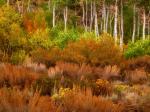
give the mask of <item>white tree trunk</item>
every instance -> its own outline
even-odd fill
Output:
[[[146,22],[146,16],[145,11],[144,9],[143,18],[143,40],[145,40],[145,34]]]
[[[135,42],[135,38],[136,26],[136,16],[135,18],[136,11],[136,7],[134,3],[133,13],[134,11],[133,18],[133,27],[132,40],[133,44]]]
[[[93,18],[93,2],[91,0],[91,5],[90,14],[91,12],[90,17],[90,33],[92,30]]]
[[[21,9],[19,1],[17,0],[17,4],[18,12],[21,13]]]
[[[123,50],[123,45],[124,33],[124,27],[123,23],[124,25],[123,12],[123,5],[122,0],[121,1],[121,31],[120,44],[121,49]]]
[[[55,3],[53,6],[53,27],[55,27],[55,20],[56,8]]]
[[[106,11],[105,0],[103,3],[103,10],[102,14],[103,24],[103,32],[106,32]]]
[[[87,29],[88,19],[88,7],[87,0],[86,1],[86,22],[85,29],[87,33],[88,27]]]
[[[28,2],[27,11],[30,12],[30,2],[32,1],[28,0]]]
[[[115,8],[115,12],[114,25],[114,35],[113,35],[115,39],[115,43],[117,43],[117,38],[118,34],[117,29],[118,15],[118,11],[117,0],[116,1]]]
[[[94,1],[94,10],[95,22],[95,34],[98,38],[99,35],[98,22],[97,16],[96,5]]]
[[[7,0],[7,7],[9,7],[10,1],[11,0]]]
[[[85,10],[84,5],[83,3],[82,10],[82,22],[85,30],[86,32],[85,20]]]
[[[67,26],[68,14],[68,7],[66,6],[64,10],[64,31],[67,31]]]
[[[106,27],[105,31],[108,32],[108,27],[109,15],[109,10],[107,10],[106,23]]]

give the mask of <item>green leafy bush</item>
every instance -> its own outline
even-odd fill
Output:
[[[76,41],[79,37],[78,31],[77,33],[76,31],[72,29],[73,30],[68,30],[67,32],[61,31],[58,32],[57,37],[56,36],[54,41],[58,47],[59,46],[60,48],[64,48],[69,41]],[[55,33],[55,35],[56,35],[56,34]]]
[[[24,59],[25,61],[26,55],[26,54],[24,50],[20,50],[16,52],[13,52],[13,53],[11,57],[11,62],[14,64],[19,64],[23,63]]]
[[[150,55],[150,40],[148,39],[146,40],[140,40],[134,43],[129,43],[128,47],[124,54],[124,55],[127,59],[136,57],[146,55]]]
[[[32,48],[38,48],[39,47],[47,49],[52,46],[52,43],[49,37],[49,29],[41,30],[43,29],[38,29],[37,31],[32,34],[31,35],[31,39],[30,37],[29,42]]]

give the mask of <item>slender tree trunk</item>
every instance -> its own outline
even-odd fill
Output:
[[[106,32],[108,32],[108,27],[109,15],[109,10],[107,10],[106,23]]]
[[[123,43],[124,35],[124,25],[123,12],[123,5],[122,0],[121,1],[121,31],[120,44],[121,49],[123,50],[123,45],[124,41]]]
[[[93,2],[91,0],[91,5],[90,14],[91,12],[90,17],[90,33],[92,30],[93,18]]]
[[[54,2],[53,9],[53,27],[55,27],[55,19],[56,7]]]
[[[28,2],[27,11],[30,12],[30,4],[31,0],[28,0]]]
[[[67,26],[68,14],[68,7],[66,6],[64,10],[64,30],[67,31]]]
[[[87,0],[86,1],[86,22],[85,29],[87,33],[88,27],[87,29],[88,19],[88,5]]]
[[[84,4],[83,2],[82,11],[82,15],[83,13],[82,18],[82,22],[85,30],[86,32],[85,20],[85,11]]]
[[[117,34],[118,36],[117,27],[118,15],[118,11],[117,0],[116,0],[115,7],[115,12],[114,25],[114,35],[113,35],[115,39],[115,43],[117,43]]]
[[[10,1],[11,0],[7,0],[7,7],[9,7]]]
[[[49,0],[48,3],[48,8],[50,12],[50,10],[51,0]]]
[[[135,42],[135,38],[136,26],[136,16],[135,18],[136,14],[136,5],[134,3],[133,12],[134,12],[133,17],[133,27],[132,40],[133,44]]]
[[[21,10],[20,5],[18,0],[17,0],[17,4],[18,12],[21,13]]]
[[[146,22],[146,16],[145,11],[144,9],[143,16],[143,40],[145,40],[145,34]]]
[[[137,37],[140,37],[140,19],[139,14],[138,12],[138,17],[137,30]]]
[[[103,7],[102,17],[103,21],[103,32],[106,32],[106,11],[105,0],[104,0],[103,5]]]
[[[94,1],[94,10],[95,22],[95,34],[98,38],[99,34],[98,23],[97,17],[96,4]]]

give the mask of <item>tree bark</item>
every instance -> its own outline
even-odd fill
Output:
[[[55,14],[56,10],[56,7],[54,2],[53,9],[53,27],[55,27],[55,16],[56,12]]]
[[[123,12],[123,5],[122,0],[121,1],[121,31],[120,44],[121,49],[123,50],[123,45],[124,33],[124,25]]]
[[[103,24],[103,32],[106,32],[106,11],[105,0],[103,3],[103,10],[102,14]]]
[[[27,11],[30,12],[30,2],[32,1],[28,0],[28,2]]]
[[[68,14],[68,7],[66,6],[64,10],[64,31],[67,31],[67,26]]]
[[[99,34],[98,23],[97,17],[96,4],[94,1],[94,10],[95,22],[95,34],[98,38]]]
[[[88,27],[87,29],[88,25],[87,27],[88,22],[87,18],[88,20],[88,5],[87,0],[86,1],[86,22],[85,29],[87,33]]]
[[[48,8],[50,12],[50,10],[51,0],[49,0],[48,3]]]
[[[82,11],[82,22],[85,30],[86,32],[85,20],[85,11],[84,4],[83,2]]]
[[[144,9],[143,16],[143,40],[145,40],[145,34],[146,22],[146,16],[145,11]]]
[[[115,43],[117,43],[117,34],[118,36],[117,27],[118,15],[118,9],[117,2],[119,1],[116,0],[115,7],[115,12],[114,25],[114,35],[113,35],[115,39]]]
[[[90,17],[90,33],[92,30],[93,18],[93,2],[91,0],[91,5],[90,14],[91,12]]]
[[[108,32],[108,27],[109,15],[109,10],[107,10],[106,23],[106,30],[104,31]]]
[[[9,7],[10,1],[11,0],[7,0],[7,7]]]
[[[133,12],[134,12],[133,17],[133,27],[132,40],[133,44],[135,42],[135,38],[136,26],[136,16],[135,18],[136,14],[136,5],[134,3]]]
[[[138,17],[137,30],[137,37],[140,37],[140,19],[139,14],[138,12]]]

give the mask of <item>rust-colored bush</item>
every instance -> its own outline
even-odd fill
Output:
[[[1,64],[0,67],[0,72],[1,70],[0,77],[0,87],[7,86],[5,87],[10,87],[17,86],[21,88],[24,88],[26,85],[26,87],[30,87],[33,82],[41,75],[30,70],[20,66],[15,66],[8,64]]]
[[[64,112],[74,112],[72,111],[79,112],[122,112],[122,106],[120,105],[115,104],[112,102],[101,97],[99,97],[93,96],[91,90],[87,90],[85,91],[76,91],[70,92],[64,96],[64,97],[61,102],[62,102],[61,109]]]
[[[52,101],[50,97],[46,96],[40,96],[39,93],[34,93],[34,94],[27,89],[21,91],[17,89],[13,88],[13,89],[2,88],[1,90],[0,88],[0,112],[26,112],[24,111],[29,112],[54,112],[58,111],[55,109],[57,109]]]
[[[105,79],[119,79],[120,77],[120,68],[117,66],[116,65],[112,66],[108,65],[110,66],[105,66],[102,73],[102,77]]]
[[[99,79],[97,80],[95,85],[93,85],[93,94],[98,96],[101,95],[106,96],[110,96],[112,93],[112,89],[113,91],[111,83],[109,81],[101,79]]]
[[[131,59],[124,61],[123,61],[122,65],[122,69],[125,70],[134,70],[140,68],[144,68],[146,72],[149,72],[150,74],[150,68],[149,70],[150,66],[150,56],[141,56],[143,57],[139,57]]]
[[[148,80],[148,77],[146,72],[144,71],[146,70],[141,69],[137,69],[135,70],[130,70],[126,71],[125,78],[126,81],[130,83],[142,83]]]
[[[73,62],[81,64],[81,63],[85,63],[93,65],[102,65],[100,66],[111,64],[119,64],[122,55],[120,49],[115,45],[113,40],[111,38],[106,35],[105,35],[101,37],[101,39],[96,41],[92,39],[82,39],[76,42],[69,43],[65,49],[64,47],[64,49],[61,56],[62,56],[62,60],[70,62]]]

